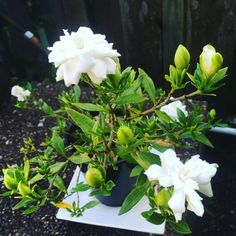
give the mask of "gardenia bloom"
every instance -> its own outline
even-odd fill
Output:
[[[214,75],[221,67],[223,62],[223,58],[221,54],[217,52],[216,51],[214,47],[209,44],[205,46],[204,45],[203,50],[200,56],[200,66],[202,70],[206,75],[208,77],[210,77]]]
[[[212,177],[214,176],[216,172],[217,164],[210,164],[205,161],[201,160],[198,155],[191,157],[184,165],[176,155],[176,154],[172,149],[168,149],[160,155],[161,166],[157,165],[151,165],[145,172],[150,182],[151,181],[158,181],[159,185],[166,188],[173,187],[173,194],[168,202],[168,204],[173,213],[177,222],[182,219],[182,215],[185,211],[185,203],[187,200],[187,209],[193,211],[197,216],[202,216],[204,212],[204,209],[201,201],[202,199],[195,190],[197,190],[208,196],[213,196],[210,182]]]
[[[172,120],[174,120],[178,121],[178,116],[177,109],[180,109],[187,117],[188,113],[186,109],[186,105],[182,105],[184,104],[180,101],[175,101],[170,103],[169,104],[164,106],[160,108],[160,111],[164,112],[170,117],[171,117]]]
[[[12,95],[18,98],[16,99],[19,101],[25,101],[26,97],[30,96],[31,92],[29,90],[25,90],[21,87],[17,85],[16,85],[12,87],[11,91],[11,95]]]
[[[116,71],[116,64],[114,59],[120,55],[116,50],[112,49],[113,43],[108,43],[105,39],[105,35],[98,34],[94,34],[90,28],[84,27],[80,27],[77,32],[71,32],[71,35],[64,29],[64,35],[60,37],[60,41],[55,42],[53,46],[48,48],[51,51],[48,57],[50,62],[54,62],[56,68],[57,66],[58,68],[56,76],[56,81],[64,80],[66,86],[69,86],[73,84],[78,84],[80,77],[82,73],[87,73],[94,84],[99,84],[106,78],[107,74],[114,74]]]

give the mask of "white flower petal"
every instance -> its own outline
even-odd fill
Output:
[[[182,191],[178,190],[177,191],[175,190],[173,194],[168,203],[169,206],[171,210],[172,210],[175,217],[176,221],[178,221],[182,219],[182,213],[186,212],[185,211],[185,195]]]
[[[20,101],[25,101],[26,99],[26,97],[30,96],[31,92],[29,90],[25,90],[21,87],[17,85],[16,85],[12,87],[11,91],[11,95],[17,97],[17,100]]]
[[[212,186],[211,188],[211,183],[207,183],[209,184],[199,184],[199,192],[203,193],[204,194],[209,197],[212,197],[213,195]]]
[[[187,195],[186,199],[188,203],[187,209],[193,212],[198,216],[202,216],[204,212],[204,210],[201,200],[191,197],[188,197]]]
[[[151,181],[159,180],[160,177],[164,174],[161,167],[158,165],[154,164],[150,166],[144,173],[148,178],[150,182]]]
[[[178,120],[178,116],[177,109],[180,109],[187,117],[188,113],[186,109],[186,107],[182,102],[178,101],[173,101],[175,102],[172,102],[160,108],[160,111],[164,112],[170,117],[174,120]]]

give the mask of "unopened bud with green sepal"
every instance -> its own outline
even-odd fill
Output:
[[[180,44],[177,49],[175,53],[174,60],[174,61],[176,68],[182,70],[188,67],[190,63],[190,55],[186,47],[185,47],[181,44]]]
[[[117,137],[118,143],[123,145],[131,143],[134,139],[134,134],[131,128],[127,127],[129,126],[122,125],[121,128],[120,126],[117,132]]]
[[[17,188],[18,183],[15,177],[15,175],[14,170],[8,169],[3,169],[4,177],[3,182],[6,188],[10,190],[16,190]]]
[[[98,188],[103,184],[104,180],[103,175],[100,170],[99,170],[95,168],[89,168],[86,173],[85,176],[86,181],[88,185],[94,188]]]
[[[31,189],[30,188],[30,187],[23,183],[22,182],[21,180],[18,185],[18,189],[20,194],[22,195],[20,196],[24,196],[23,197],[28,195],[32,193]]]
[[[216,110],[215,109],[211,109],[209,113],[211,118],[214,119],[216,115]]]
[[[161,207],[165,209],[169,208],[168,203],[169,199],[170,201],[171,195],[171,194],[169,190],[167,189],[163,189],[161,190],[157,193],[155,197],[155,201],[157,205],[157,206]]]
[[[204,45],[203,50],[200,56],[200,66],[202,71],[203,71],[207,78],[209,78],[216,74],[220,69],[222,66],[223,62],[223,58],[221,54],[217,52],[216,51],[214,47],[209,44],[205,46]]]

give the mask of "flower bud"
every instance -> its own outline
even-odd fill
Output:
[[[102,174],[98,169],[94,168],[89,168],[86,173],[85,178],[88,185],[94,188],[97,188],[101,186],[104,181],[103,175]]]
[[[221,54],[217,52],[216,51],[214,47],[208,44],[209,45],[204,46],[203,49],[203,50],[200,56],[200,65],[201,69],[205,74],[208,78],[213,76],[221,67],[223,62],[223,58]]]
[[[128,127],[123,125],[124,126],[119,127],[118,131],[117,132],[118,143],[121,144],[128,144],[132,142],[134,138],[134,134],[132,130]]]
[[[170,206],[168,206],[168,202],[171,197],[171,196],[170,192],[167,189],[163,189],[157,193],[155,197],[155,201],[157,205],[158,206],[166,209]]]
[[[18,183],[14,176],[14,171],[10,169],[3,169],[4,177],[4,178],[3,182],[6,188],[10,190],[18,189],[17,188]]]
[[[31,189],[26,185],[20,181],[18,185],[18,188],[19,192],[23,197],[27,195],[31,194]]]
[[[174,59],[175,67],[176,65],[177,69],[181,69],[182,70],[188,67],[190,62],[190,55],[186,47],[185,47],[181,44],[180,44],[177,49],[175,53]]]
[[[216,115],[216,110],[215,109],[211,109],[209,113],[211,118],[214,119]]]

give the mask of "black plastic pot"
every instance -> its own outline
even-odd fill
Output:
[[[97,195],[96,197],[99,201],[105,205],[110,206],[116,207],[121,206],[123,202],[128,194],[132,189],[136,179],[135,177],[130,177],[131,170],[133,169],[134,165],[126,163],[125,161],[121,160],[119,160],[117,166],[118,164],[118,170],[112,170],[114,169],[110,166],[107,170],[106,176],[107,180],[111,180],[115,183],[115,187],[112,189],[111,194],[110,196]]]

